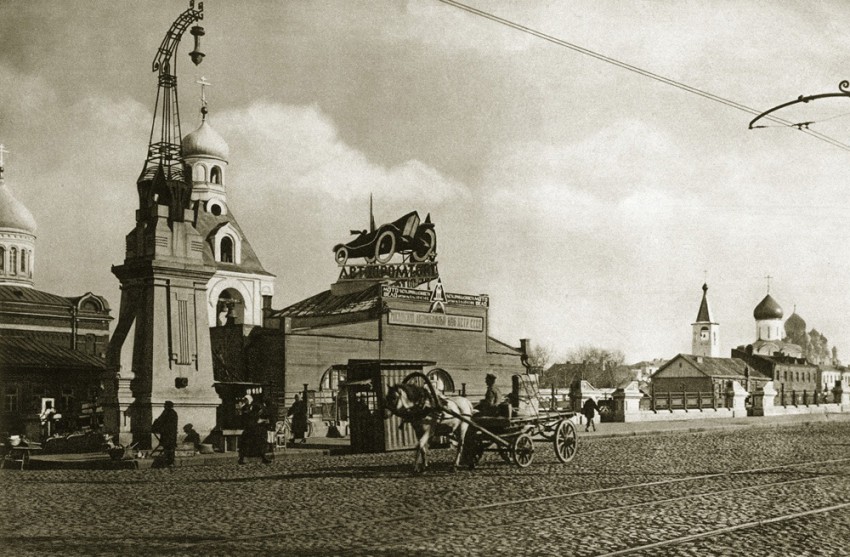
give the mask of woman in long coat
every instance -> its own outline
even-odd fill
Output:
[[[296,394],[293,404],[289,409],[287,415],[292,418],[292,430],[293,438],[292,442],[295,443],[296,439],[300,439],[302,443],[306,443],[305,435],[308,430],[307,408],[306,401],[301,400],[300,396]]]

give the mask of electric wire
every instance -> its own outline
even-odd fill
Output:
[[[747,113],[757,116],[764,112],[737,102],[638,67],[569,42],[473,7],[453,0],[437,0],[440,2],[478,16],[580,53],[654,80],[680,89],[704,98]],[[806,134],[846,151],[850,151],[850,145],[802,125],[768,114],[765,119],[778,123],[785,127],[793,127]]]

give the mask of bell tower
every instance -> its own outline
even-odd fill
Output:
[[[118,323],[110,342],[104,379],[104,419],[107,432],[118,433],[122,443],[138,442],[141,449],[151,446],[151,421],[160,414],[167,400],[173,402],[180,424],[192,423],[203,439],[215,426],[219,397],[215,394],[206,302],[206,285],[215,270],[203,261],[203,240],[196,228],[196,213],[191,202],[191,180],[181,153],[176,81],[176,60],[172,57],[186,28],[203,17],[203,3],[196,11],[193,3],[172,25],[157,53],[152,69],[160,75],[153,130],[161,129],[161,137],[151,137],[144,168],[137,182],[139,205],[135,215],[135,227],[126,237],[124,262],[112,268],[122,290]],[[198,43],[204,29],[196,25],[192,30],[196,43],[191,57],[196,64],[202,59]]]
[[[711,357],[720,357],[719,340],[719,324],[713,321],[710,314],[710,310],[707,298],[708,285],[704,283],[702,287],[703,291],[703,295],[697,317],[696,322],[692,323],[692,354],[695,355]]]

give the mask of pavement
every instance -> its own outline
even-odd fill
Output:
[[[656,436],[683,433],[695,433],[726,430],[743,430],[753,428],[772,428],[798,425],[807,423],[850,422],[850,414],[829,413],[760,417],[752,417],[671,421],[656,421],[621,423],[605,422],[596,424],[596,431],[585,432],[583,423],[576,424],[579,438],[595,438],[599,439],[651,435]],[[63,469],[96,470],[146,469],[159,467],[159,460],[152,458],[111,460],[105,452],[76,454],[53,454],[32,456],[28,468],[35,470],[59,470]],[[350,453],[350,438],[310,437],[305,444],[290,445],[285,449],[279,449],[274,452],[274,460],[342,455]],[[192,456],[177,456],[174,467],[203,466],[229,463],[238,459],[237,452],[215,453],[209,454],[196,454]]]

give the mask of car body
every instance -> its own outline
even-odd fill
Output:
[[[435,257],[436,243],[436,233],[428,215],[425,222],[421,224],[419,215],[415,210],[393,221],[382,225],[374,230],[351,231],[358,236],[346,244],[337,244],[333,249],[335,259],[340,266],[345,265],[349,258],[364,258],[369,263],[387,263],[395,253],[407,254],[414,262],[421,262]]]

